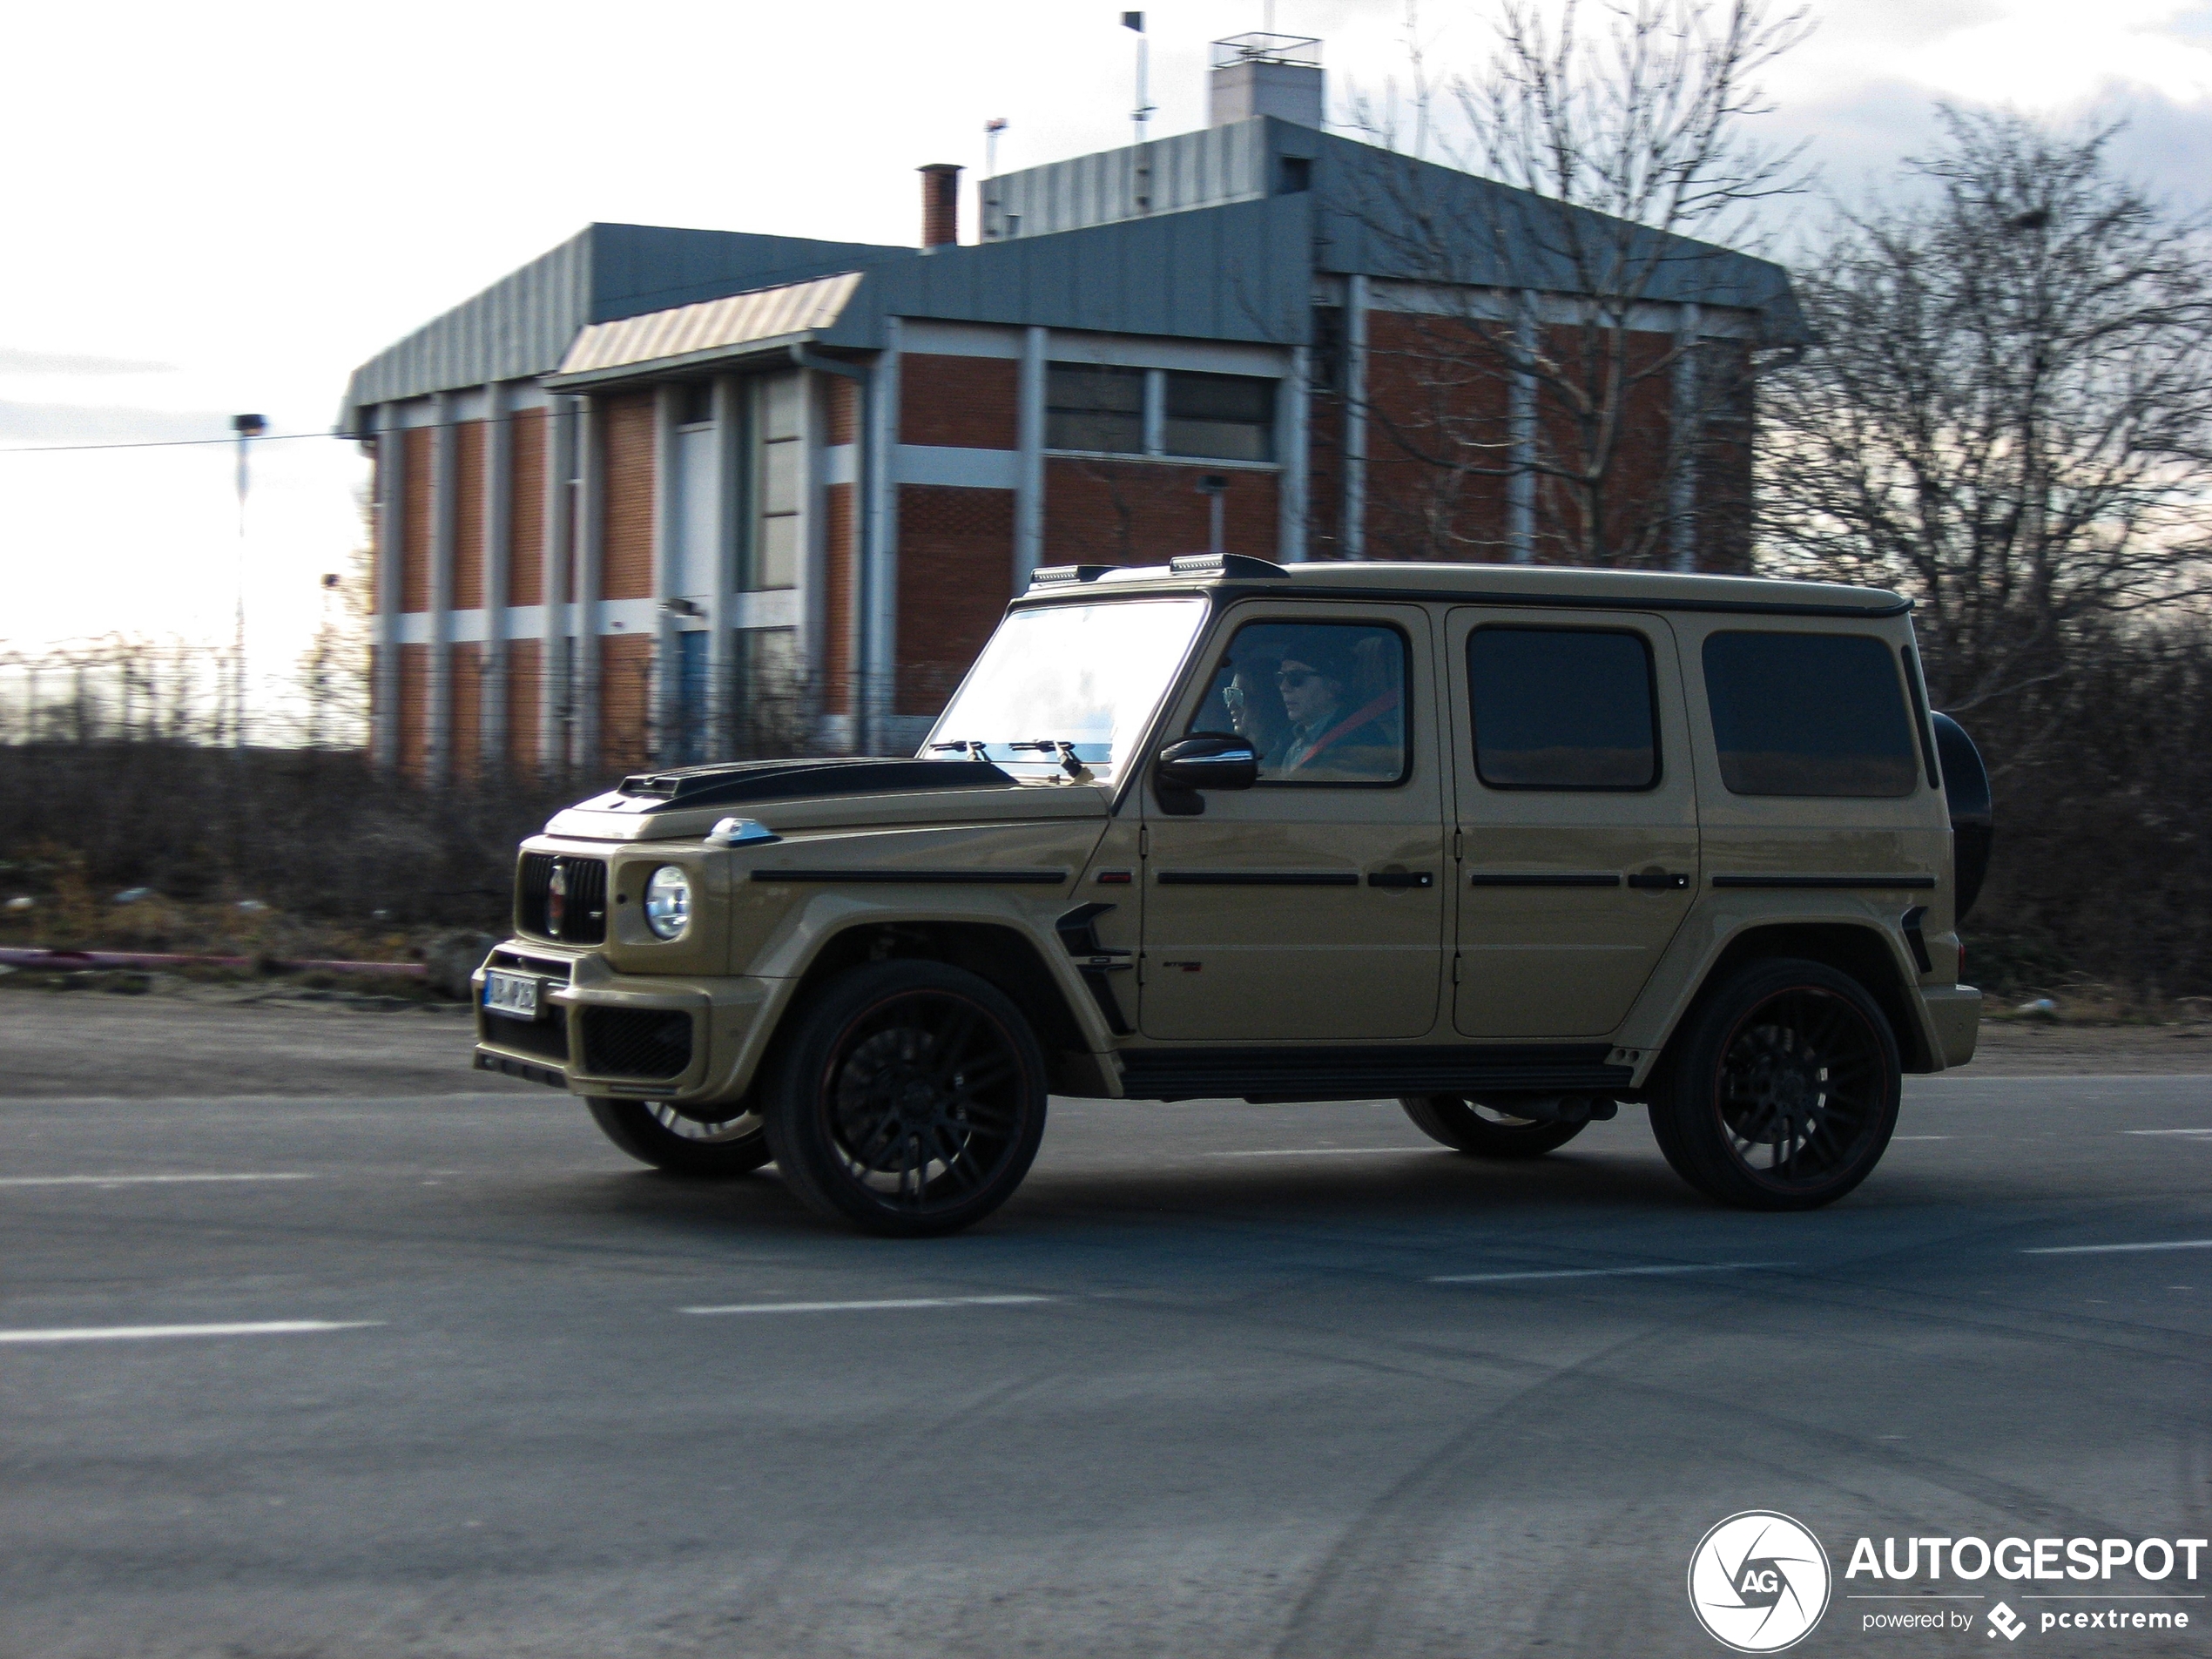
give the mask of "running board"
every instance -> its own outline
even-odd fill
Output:
[[[1602,1044],[1484,1046],[1480,1047],[1152,1049],[1121,1050],[1123,1095],[1135,1099],[1241,1098],[1258,1103],[1391,1098],[1411,1095],[1615,1094],[1629,1089],[1634,1069],[1604,1063],[1610,1049]]]

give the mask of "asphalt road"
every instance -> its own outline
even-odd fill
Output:
[[[1394,1108],[1058,1103],[1030,1183],[992,1223],[953,1240],[886,1244],[836,1232],[804,1214],[770,1172],[726,1187],[679,1183],[630,1164],[555,1093],[247,1095],[206,1086],[220,1043],[174,1093],[0,1099],[0,1653],[43,1658],[741,1655],[1712,1655],[1683,1593],[1691,1548],[1723,1515],[1763,1507],[1804,1520],[1834,1557],[1838,1600],[1797,1653],[2011,1650],[1986,1635],[1868,1634],[1840,1572],[1855,1535],[2207,1535],[2212,1514],[2212,1077],[1944,1077],[1911,1082],[1900,1142],[1862,1193],[1825,1213],[1777,1218],[1716,1211],[1676,1184],[1633,1110],[1534,1166],[1490,1166],[1429,1147]],[[453,1023],[381,1027],[326,1015],[325,1084],[366,1044],[465,1042]],[[2188,1634],[2023,1637],[2018,1650],[2202,1654],[2212,1646],[2208,1612]],[[37,1009],[5,999],[0,1046],[30,1052]],[[115,1337],[116,1329],[290,1325],[328,1328]],[[2056,1247],[2195,1244],[2198,1248],[2033,1254]]]

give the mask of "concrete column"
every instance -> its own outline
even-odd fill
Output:
[[[433,470],[431,512],[430,610],[431,632],[427,691],[428,728],[425,748],[425,779],[434,786],[444,785],[451,776],[453,573],[456,521],[457,448],[456,401],[452,393],[442,392],[434,398]]]
[[[1679,307],[1676,347],[1678,355],[1673,366],[1671,424],[1669,446],[1669,542],[1671,564],[1678,571],[1693,571],[1697,569],[1696,466],[1703,415],[1697,345],[1701,322],[1700,307],[1693,302]]]
[[[1344,411],[1340,545],[1345,559],[1363,559],[1367,556],[1365,537],[1368,445],[1367,400],[1369,279],[1355,273],[1346,278],[1342,403]]]
[[[373,412],[376,438],[376,556],[374,572],[372,721],[370,736],[372,765],[379,772],[388,772],[397,765],[399,715],[398,619],[403,552],[405,443],[398,404],[386,403]]]
[[[666,607],[675,590],[680,528],[677,522],[680,497],[678,471],[680,462],[678,428],[682,416],[683,388],[665,382],[656,388],[654,429],[652,575],[653,619],[652,657],[648,685],[647,753],[651,764],[669,764],[675,746],[673,726],[680,702],[676,619]]]
[[[1538,296],[1532,291],[1521,291],[1517,297],[1514,328],[1516,361],[1511,371],[1509,388],[1509,420],[1513,463],[1507,494],[1507,540],[1513,563],[1533,563],[1535,556],[1535,524],[1537,434],[1537,386],[1534,371],[1526,366],[1533,358],[1538,346]]]
[[[1307,506],[1309,471],[1310,351],[1302,346],[1291,350],[1291,374],[1278,382],[1276,428],[1282,450],[1278,476],[1278,556],[1285,563],[1305,562],[1306,556]]]
[[[1017,379],[1017,468],[1015,508],[1014,592],[1022,592],[1043,556],[1045,500],[1043,455],[1046,419],[1046,371],[1049,332],[1042,326],[1025,327]]]
[[[864,601],[862,698],[864,750],[880,753],[886,740],[885,724],[895,705],[897,664],[897,490],[895,463],[899,422],[900,363],[900,320],[893,316],[885,320],[886,345],[873,366],[869,405],[869,463],[863,471],[869,485],[871,530],[867,541],[867,567],[862,584]]]
[[[580,771],[596,771],[600,764],[599,698],[600,633],[602,629],[604,468],[592,398],[579,398],[574,426],[577,477],[575,515],[576,577],[573,601],[575,638],[570,705],[574,713],[570,754],[571,765]]]
[[[714,380],[711,407],[715,427],[716,573],[708,601],[708,759],[724,759],[736,754],[741,709],[737,678],[739,665],[733,631],[732,600],[740,584],[748,543],[745,533],[747,502],[743,383],[728,374]],[[806,579],[803,557],[800,581]]]
[[[576,479],[573,399],[556,395],[547,406],[543,426],[544,529],[541,549],[543,623],[540,648],[539,766],[548,775],[565,769],[572,758],[568,738],[574,693],[570,672],[575,623],[570,592],[570,563],[575,515]]]
[[[511,421],[503,387],[493,382],[483,388],[486,438],[483,519],[483,593],[487,636],[482,651],[480,768],[486,776],[502,776],[508,768],[508,609],[509,603],[509,540],[512,510]]]

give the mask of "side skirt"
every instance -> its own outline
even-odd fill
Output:
[[[1298,1047],[1123,1049],[1121,1054],[1124,1094],[1130,1098],[1170,1101],[1200,1098],[1241,1098],[1258,1103],[1387,1098],[1420,1094],[1621,1094],[1630,1089],[1633,1068],[1605,1063],[1609,1047],[1600,1044],[1394,1048]]]

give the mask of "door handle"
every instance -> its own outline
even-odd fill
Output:
[[[1625,883],[1631,888],[1650,890],[1684,889],[1689,886],[1689,876],[1685,873],[1670,873],[1658,868],[1628,873]]]
[[[1433,873],[1426,871],[1370,873],[1366,878],[1368,887],[1380,888],[1427,888],[1433,886]]]

